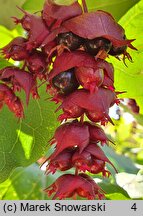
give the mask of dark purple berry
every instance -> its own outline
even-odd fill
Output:
[[[82,42],[82,38],[80,38],[80,37],[76,35],[71,32],[67,32],[69,33],[62,33],[57,36],[57,42],[58,44],[62,44],[69,48],[71,51],[72,49],[72,51],[77,49],[81,46]]]
[[[98,38],[97,38],[90,40],[86,40],[84,44],[85,51],[90,54],[96,56],[100,50],[103,50],[107,52],[108,53],[110,51],[112,44],[109,40],[101,37]]]
[[[59,93],[66,95],[74,91],[78,88],[79,84],[77,80],[74,72],[74,68],[71,69],[64,72],[62,72],[53,78],[52,81],[53,86],[59,91]]]
[[[126,51],[127,47],[127,45],[124,46],[118,47],[116,47],[112,46],[109,52],[109,54],[113,56],[117,56],[122,54]],[[126,36],[124,35],[123,39],[126,39]]]
[[[127,47],[128,46],[124,46],[120,47],[112,47],[109,53],[109,54],[113,56],[117,56],[122,54],[126,51]]]

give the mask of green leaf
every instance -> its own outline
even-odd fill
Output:
[[[129,197],[126,191],[121,187],[116,184],[113,184],[109,182],[110,183],[105,183],[104,181],[101,183],[99,183],[100,187],[107,193],[105,194],[109,194],[107,195],[111,194],[111,195],[116,193],[121,194],[124,196],[129,198]]]
[[[107,199],[114,200],[125,199],[129,199],[129,197],[127,193],[123,188],[116,184],[115,180],[113,176],[113,175],[108,178],[104,178],[104,180],[102,177],[98,179],[97,178],[96,174],[95,176],[95,182],[99,182],[98,185],[105,191],[105,195]]]
[[[115,193],[111,194],[107,194],[105,195],[108,200],[129,200],[131,199],[127,197],[120,193]]]
[[[117,154],[112,148],[105,146],[101,148],[103,149],[101,150],[103,150],[105,154],[114,165],[116,168],[118,172],[122,172],[135,173],[135,175],[138,171],[138,170],[135,166],[131,159],[130,158],[123,155]],[[111,166],[107,165],[108,169],[113,173],[113,169],[111,169]]]
[[[21,7],[22,5],[26,0],[5,0],[7,1],[0,0],[0,9],[1,7],[0,16],[0,25],[3,25],[10,29],[11,29],[15,27],[15,25],[12,19],[10,18],[14,16],[17,17],[21,16],[21,12],[19,10],[16,6],[17,6]]]
[[[121,1],[117,0],[96,0],[90,1],[92,0],[86,0],[88,8],[89,8],[89,11],[102,10],[106,11],[110,13],[114,16],[116,20],[119,20],[130,8],[138,2],[140,1],[138,0],[119,0]]]
[[[42,10],[44,2],[46,1],[44,0],[33,0],[35,1],[31,0],[26,1],[23,5],[23,9],[24,9],[32,13],[34,13]]]
[[[36,164],[34,164],[26,168],[17,168],[7,180],[1,184],[0,185],[0,192],[1,190],[0,196],[0,200],[42,200],[49,199],[43,190],[50,184],[54,181],[55,177],[55,174],[54,176],[48,175],[48,177],[44,175],[44,172],[40,170],[38,165]]]
[[[7,66],[10,66],[13,65],[6,60],[2,58],[0,58],[0,69],[1,69]]]
[[[143,2],[142,0],[133,7],[120,19],[119,23],[125,28],[126,36],[129,38],[136,39],[134,43],[134,44],[138,49],[140,54],[143,50],[142,41],[142,37],[143,29],[141,27],[143,23]]]
[[[49,97],[45,92],[45,86],[42,86],[39,90],[41,98],[39,100],[35,100],[31,99],[27,108],[25,105],[25,118],[19,122],[16,118],[13,113],[12,113],[5,107],[1,110],[0,127],[0,159],[1,157],[0,164],[0,182],[2,182],[8,178],[12,170],[17,167],[22,166],[27,166],[34,162],[42,156],[48,148],[48,141],[52,136],[55,129],[58,126],[57,117],[54,111],[55,111],[56,107],[53,103],[45,99]]]
[[[121,97],[134,98],[135,98],[137,102],[140,107],[140,113],[143,114],[143,102],[142,104],[143,98],[143,89],[142,85],[143,81],[143,66],[142,62],[143,56],[143,47],[142,42],[143,28],[140,27],[143,26],[143,1],[141,1],[133,7],[129,11],[120,21],[120,23],[125,29],[126,34],[127,38],[131,39],[136,38],[136,41],[132,44],[139,50],[137,51],[131,51],[129,48],[128,50],[131,55],[133,59],[133,63],[132,63],[127,60],[127,67],[121,62],[117,60],[114,58],[110,58],[112,63],[113,63],[115,70],[115,86],[118,92],[119,91],[127,91],[127,93],[125,94],[120,95]]]
[[[67,5],[67,6],[72,4],[78,0],[52,0],[52,2],[58,5]]]
[[[0,25],[0,48],[6,45],[15,37],[19,36],[19,34],[17,30],[15,29],[11,31],[9,30],[5,27]]]
[[[140,150],[138,154],[137,153],[136,162],[143,165],[143,149],[141,150]]]

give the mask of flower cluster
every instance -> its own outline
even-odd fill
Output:
[[[50,173],[54,174],[57,170],[64,171],[74,168],[76,174],[65,174],[61,176],[45,190],[49,197],[54,193],[53,199],[59,198],[60,199],[79,196],[89,199],[104,198],[104,192],[86,172],[94,174],[102,173],[103,177],[107,177],[111,174],[106,168],[107,163],[111,165],[117,173],[117,170],[102,150],[100,145],[105,145],[111,142],[100,125],[104,126],[109,122],[114,124],[109,115],[109,108],[115,104],[119,104],[119,99],[116,97],[122,92],[116,92],[114,85],[114,69],[112,64],[108,63],[105,59],[111,55],[117,58],[121,55],[124,62],[127,57],[131,61],[133,60],[127,51],[127,48],[135,49],[131,43],[135,40],[127,40],[124,30],[109,13],[101,10],[89,13],[82,8],[78,1],[68,6],[62,6],[54,4],[50,0],[46,0],[40,17],[20,9],[24,15],[21,19],[13,17],[15,24],[21,24],[26,33],[27,38],[19,37],[14,39],[7,45],[1,49],[3,54],[6,59],[10,58],[16,61],[22,61],[23,65],[21,68],[13,66],[6,67],[0,70],[0,78],[1,82],[0,87],[0,109],[5,104],[19,119],[24,117],[23,105],[19,97],[16,96],[16,91],[24,90],[26,95],[26,103],[28,104],[31,93],[34,99],[39,98],[37,87],[37,80],[47,83],[46,91],[51,95],[51,101],[60,104],[56,111],[61,110],[64,112],[57,118],[61,122],[65,121],[57,129],[51,141],[51,145],[55,145],[55,150],[47,159],[48,164],[46,168],[46,174]],[[86,9],[85,1],[83,1],[83,8]],[[85,115],[89,121],[83,121]]]

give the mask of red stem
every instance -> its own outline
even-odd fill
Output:
[[[24,61],[24,63],[21,69],[24,70],[25,70],[25,68],[27,65],[26,61]]]
[[[75,170],[75,174],[77,177],[78,173],[78,168],[76,168]]]
[[[84,121],[84,114],[82,114],[80,118],[80,122],[83,123]]]
[[[73,200],[74,200],[78,199],[76,198],[77,196],[76,192],[73,196]]]
[[[88,13],[88,8],[87,7],[86,0],[82,0],[82,4],[84,12],[84,13]]]

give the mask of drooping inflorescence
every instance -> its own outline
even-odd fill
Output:
[[[111,173],[106,168],[106,164],[110,164],[114,169],[116,173],[117,171],[115,167],[102,150],[100,145],[106,145],[110,142],[103,129],[100,125],[104,126],[109,122],[114,125],[112,120],[109,115],[109,108],[115,104],[119,104],[118,94],[121,92],[115,92],[114,81],[114,69],[112,64],[104,60],[111,55],[117,58],[121,55],[124,63],[126,58],[133,61],[126,48],[137,49],[132,45],[133,39],[127,39],[124,29],[116,22],[112,15],[104,11],[99,10],[89,13],[83,10],[80,4],[76,2],[68,6],[62,6],[54,4],[50,0],[46,0],[40,16],[32,14],[20,9],[24,16],[20,19],[13,17],[15,23],[20,24],[27,33],[27,38],[19,37],[15,38],[7,45],[1,49],[4,58],[16,61],[22,61],[21,67],[11,66],[6,67],[0,70],[0,109],[4,104],[19,118],[24,118],[24,112],[23,104],[20,98],[16,96],[16,91],[25,90],[27,106],[30,99],[30,94],[35,99],[39,98],[37,81],[41,81],[47,85],[46,90],[51,96],[51,101],[60,104],[56,111],[61,110],[64,112],[57,118],[61,122],[65,121],[57,128],[53,137],[50,142],[51,145],[55,145],[55,150],[47,159],[46,174],[52,173],[53,174],[58,170],[63,172],[72,168],[76,169],[74,174],[65,174],[61,176],[51,185],[44,191],[50,196],[54,193],[53,199],[59,198],[60,199],[74,197],[77,195],[89,199],[105,199],[104,192],[86,172],[94,174],[102,173],[103,177],[109,177]],[[84,116],[89,120],[84,122]]]

